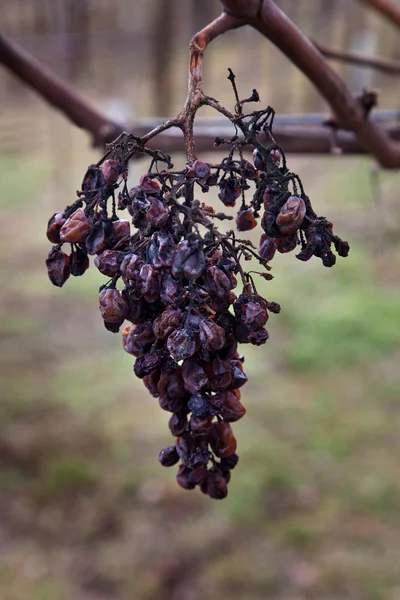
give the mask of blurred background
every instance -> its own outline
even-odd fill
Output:
[[[274,258],[274,281],[260,283],[260,291],[282,305],[282,313],[269,319],[270,340],[262,348],[243,347],[249,381],[241,394],[248,415],[234,426],[240,457],[226,500],[218,502],[176,486],[174,469],[162,469],[157,460],[159,450],[172,441],[167,425],[168,417],[132,373],[132,358],[122,351],[120,336],[105,331],[97,307],[97,288],[104,281],[94,269],[57,290],[49,283],[43,262],[50,246],[44,234],[48,218],[73,200],[88,164],[97,161],[101,153],[90,148],[90,138],[0,67],[0,302],[0,597],[5,600],[240,600],[397,600],[400,596],[400,173],[379,171],[370,157],[289,156],[289,167],[300,175],[317,212],[334,222],[337,233],[351,243],[350,257],[325,270],[317,259],[302,264],[289,254]],[[112,119],[128,122],[138,118],[174,116],[184,102],[187,80],[188,42],[192,34],[220,13],[217,0],[114,0],[1,0],[1,30],[69,82]],[[204,64],[205,90],[230,108],[234,104],[226,67],[234,69],[242,97],[256,87],[264,104],[271,104],[279,114],[327,111],[326,105],[304,76],[260,34],[246,27],[217,39],[206,51]],[[400,60],[399,36],[394,27],[353,0],[281,0],[277,3],[311,37],[334,47]],[[365,86],[380,88],[380,108],[400,109],[398,79],[354,66],[334,64],[353,92]],[[145,162],[137,162],[130,171],[130,185],[148,168]],[[200,158],[216,160],[215,153]],[[183,165],[183,155],[173,159]]]

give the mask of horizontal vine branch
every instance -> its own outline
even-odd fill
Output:
[[[0,35],[0,62],[24,83],[35,90],[49,103],[64,113],[72,123],[92,134],[94,146],[103,145],[105,141],[110,141],[116,137],[121,130],[121,126],[111,121],[87,102],[84,98],[27,52],[19,45]]]
[[[364,56],[364,55],[358,53],[338,50],[334,49],[314,41],[314,44],[318,49],[326,58],[336,60],[342,62],[354,64],[361,67],[370,68],[386,73],[394,75],[400,74],[400,62],[388,59]]]
[[[365,119],[362,109],[321,54],[311,42],[276,6],[271,0],[265,0],[261,3],[257,0],[223,0],[224,13],[195,36],[191,41],[189,93],[184,108],[176,118],[160,125],[149,133],[145,133],[145,127],[139,124],[123,126],[112,121],[91,105],[79,94],[16,44],[0,35],[0,60],[9,70],[37,92],[47,101],[60,110],[75,124],[91,134],[94,145],[100,147],[110,142],[124,130],[133,132],[152,148],[151,138],[159,133],[164,132],[158,139],[158,145],[165,153],[183,150],[183,139],[173,127],[178,127],[185,135],[187,156],[196,158],[193,131],[194,114],[201,105],[210,104],[203,93],[201,75],[202,56],[207,44],[219,35],[231,29],[250,23],[274,43],[307,75],[331,106],[341,127],[350,131],[338,131],[335,141],[344,153],[372,153],[385,168],[396,168],[400,166],[399,127],[383,128],[371,119]],[[327,153],[332,151],[331,131],[322,125],[312,129],[276,125],[274,130],[278,143],[284,144],[288,152]],[[196,134],[196,145],[203,151],[213,149],[213,132],[205,128]],[[396,71],[398,67],[393,60],[380,64],[380,68]],[[342,53],[343,60],[347,60],[348,53]],[[320,50],[327,52],[326,47]]]

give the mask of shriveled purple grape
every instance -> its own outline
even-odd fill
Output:
[[[111,159],[107,159],[102,163],[101,167],[101,171],[104,178],[107,183],[112,185],[116,183],[118,179],[120,172],[119,165],[118,161]]]
[[[162,466],[168,467],[173,466],[179,461],[179,456],[176,450],[176,446],[170,446],[161,450],[158,459]]]
[[[172,308],[168,308],[160,314],[155,320],[153,324],[153,330],[156,337],[160,339],[165,339],[179,327],[182,319],[182,314],[180,310]]]
[[[50,251],[47,259],[46,260],[46,264],[49,278],[52,284],[58,287],[62,287],[70,275],[70,259],[64,252],[60,251],[54,251]]]
[[[234,206],[236,202],[237,198],[241,196],[242,191],[239,182],[235,179],[232,178],[222,181],[219,186],[220,188],[218,196],[222,203],[226,206]]]
[[[75,276],[75,277],[83,275],[89,267],[89,258],[86,251],[79,247],[77,247],[71,252],[70,259],[70,263],[69,267],[71,275]]]
[[[157,198],[149,197],[148,200],[150,203],[150,207],[147,209],[146,214],[148,222],[154,227],[160,229],[166,226],[169,216],[169,209],[159,200]]]
[[[123,348],[127,352],[137,357],[148,351],[155,339],[151,322],[147,321],[136,325],[134,324],[128,325],[123,332],[122,337]]]
[[[176,277],[184,277],[189,280],[195,280],[202,274],[206,266],[204,253],[199,240],[195,239],[193,240],[184,240],[178,244],[172,268],[172,274]]]
[[[140,291],[146,301],[151,303],[156,301],[159,297],[160,292],[161,276],[159,272],[150,264],[144,264],[141,268],[139,278],[140,287]]]
[[[46,234],[49,241],[54,244],[59,244],[61,241],[60,236],[60,232],[61,228],[65,222],[65,218],[62,212],[57,212],[49,219]]]
[[[292,235],[299,229],[304,219],[306,211],[306,207],[303,199],[296,196],[290,196],[289,198],[282,207],[276,218],[276,223],[283,235]]]
[[[194,395],[189,398],[188,404],[188,408],[194,416],[201,417],[207,417],[209,414],[208,402],[206,397],[199,395]]]
[[[128,306],[120,291],[115,288],[105,288],[99,292],[99,300],[100,312],[105,322],[112,323],[122,323],[126,316],[128,311]]]
[[[98,270],[103,274],[109,277],[113,277],[119,272],[119,268],[124,258],[124,254],[122,252],[114,250],[106,250],[95,258],[94,263]]]
[[[217,351],[221,349],[225,342],[225,333],[222,327],[218,325],[210,319],[200,321],[199,328],[199,333],[200,341],[203,347],[207,350],[211,352]]]
[[[251,230],[257,226],[257,222],[251,209],[247,207],[239,210],[236,219],[236,225],[238,231],[247,231]]]
[[[194,395],[198,394],[202,388],[204,388],[208,382],[208,377],[203,367],[200,363],[193,359],[189,359],[184,362],[182,370],[183,380],[185,389],[189,392]]]
[[[177,330],[170,334],[167,341],[167,347],[170,353],[172,358],[177,362],[184,360],[192,356],[196,349],[196,343],[194,338],[187,331],[183,330]]]
[[[91,229],[91,221],[85,214],[82,208],[78,208],[64,223],[61,228],[59,234],[61,242],[68,242],[77,244],[84,243]]]

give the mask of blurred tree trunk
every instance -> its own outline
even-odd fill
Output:
[[[171,72],[171,66],[173,63],[173,57],[174,11],[174,4],[173,0],[158,0],[157,11],[154,11],[154,23],[152,35],[152,52],[154,91],[154,112],[159,116],[167,116],[170,112],[173,96],[173,75]]]
[[[190,23],[192,35],[203,28],[206,24],[214,19],[220,13],[220,8],[217,3],[213,0],[191,0],[191,23]]]
[[[66,5],[65,23],[68,43],[68,76],[72,81],[76,81],[86,71],[89,61],[89,45],[88,47],[90,25],[89,8],[87,0],[67,0]]]

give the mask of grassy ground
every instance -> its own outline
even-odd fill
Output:
[[[196,492],[185,492],[175,485],[174,470],[161,469],[157,461],[158,450],[171,440],[167,427],[168,416],[133,377],[131,358],[122,351],[120,339],[104,330],[97,312],[96,288],[101,281],[92,268],[85,278],[68,282],[61,292],[49,285],[43,263],[49,245],[43,234],[46,218],[69,201],[92,157],[87,153],[77,165],[74,161],[56,173],[39,157],[30,160],[0,157],[2,221],[0,227],[1,314],[0,319],[1,378],[0,431],[0,577],[3,600],[192,600],[229,598],[233,600],[394,600],[400,597],[400,474],[399,467],[400,369],[400,217],[397,175],[382,175],[379,207],[373,199],[369,161],[362,159],[291,159],[292,169],[300,173],[317,210],[334,221],[337,232],[352,244],[351,256],[329,271],[315,260],[303,265],[292,256],[277,256],[274,267],[275,279],[261,286],[270,299],[282,303],[282,314],[270,318],[270,341],[261,349],[244,347],[249,381],[242,396],[248,415],[235,426],[241,460],[233,475],[228,499],[217,503]],[[51,187],[43,182],[57,180]]]

